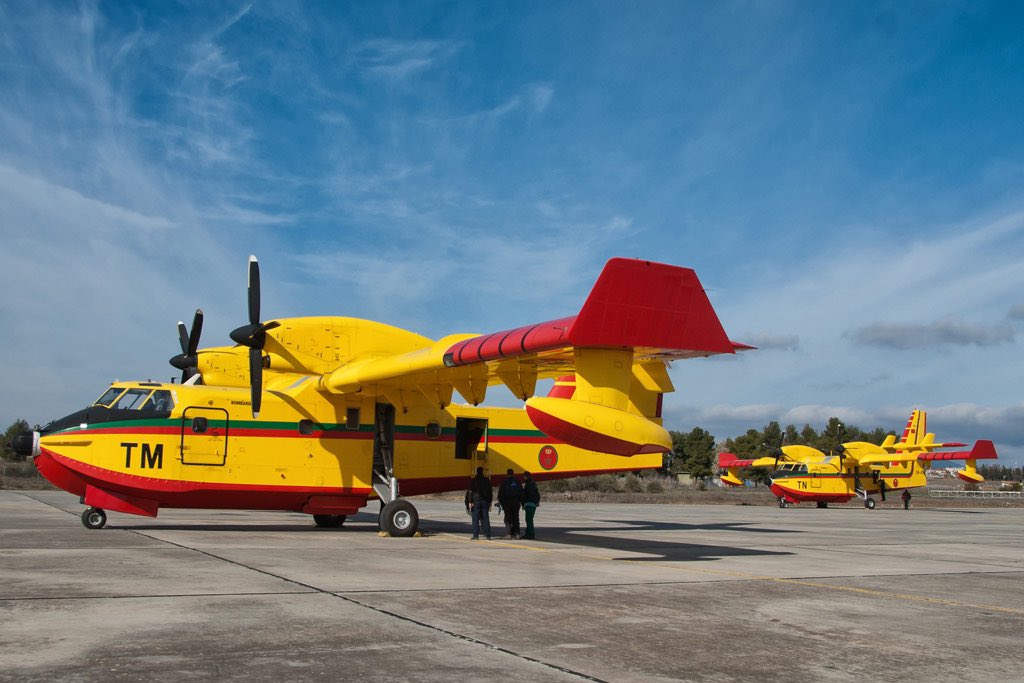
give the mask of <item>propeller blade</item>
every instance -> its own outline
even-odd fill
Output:
[[[187,349],[183,349],[188,356],[195,356],[198,348],[203,325],[204,315],[202,309],[197,309],[195,313],[190,332],[187,338]],[[179,326],[179,334],[182,329]]]
[[[181,382],[185,382],[198,373],[198,361],[197,354],[203,323],[203,313],[201,309],[197,309],[194,316],[191,329],[187,329],[183,321],[178,321],[177,326],[179,341],[182,353],[173,357],[169,361],[172,366],[182,371]]]
[[[178,321],[177,326],[181,350],[183,355],[188,355],[189,336],[188,331],[183,321]]]
[[[251,403],[253,419],[258,418],[261,406],[262,390],[262,371],[263,363],[262,352],[258,349],[254,348],[250,348],[249,355],[249,364],[251,388]]]
[[[250,255],[249,260],[248,283],[248,300],[249,322],[252,325],[258,325],[260,320],[260,278],[258,261],[255,255]]]

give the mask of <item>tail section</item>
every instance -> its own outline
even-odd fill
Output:
[[[959,478],[965,482],[978,483],[984,481],[984,477],[977,472],[976,463],[976,459],[993,459],[997,458],[993,442],[987,441],[977,441],[971,451],[970,456],[965,462],[965,467],[956,473]]]
[[[997,453],[992,440],[977,440],[970,451],[932,452],[923,452],[918,455],[918,460],[928,463],[939,461],[961,460],[965,461],[965,467],[957,472],[958,477],[967,482],[977,483],[984,481],[984,477],[977,472],[976,461],[980,459],[998,459]],[[936,444],[940,446],[953,444]]]
[[[919,444],[926,434],[926,428],[927,416],[925,412],[914,408],[910,416],[900,441],[900,445],[914,446]]]
[[[739,460],[734,453],[719,453],[719,467],[725,470],[720,474],[720,478],[723,483],[730,486],[743,486],[743,481],[739,476],[739,469],[750,464],[753,460]]]

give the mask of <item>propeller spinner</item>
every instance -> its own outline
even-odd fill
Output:
[[[198,373],[198,361],[197,352],[203,324],[203,313],[202,309],[197,309],[190,330],[186,328],[184,322],[178,321],[179,339],[182,353],[173,357],[169,361],[172,366],[182,371],[181,383],[184,383]]]
[[[279,326],[279,322],[273,321],[264,324],[259,321],[260,309],[260,280],[258,259],[250,254],[248,273],[248,302],[249,324],[237,328],[230,333],[230,338],[238,344],[249,348],[249,367],[252,413],[254,418],[258,417],[261,405],[262,389],[263,350],[266,340],[266,332]]]

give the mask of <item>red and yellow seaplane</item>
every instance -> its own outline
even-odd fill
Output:
[[[106,525],[106,510],[155,517],[161,508],[211,508],[288,510],[310,514],[319,526],[337,526],[374,498],[381,500],[380,527],[395,536],[411,536],[417,529],[418,513],[404,496],[463,489],[478,466],[496,481],[507,468],[535,471],[538,480],[660,467],[672,441],[661,423],[662,395],[674,390],[666,369],[670,360],[730,354],[747,346],[730,341],[693,270],[643,260],[610,259],[577,315],[488,334],[454,334],[437,341],[381,323],[345,317],[261,318],[259,264],[250,256],[248,278],[248,324],[230,333],[235,346],[198,348],[204,315],[197,309],[191,328],[178,324],[182,353],[170,360],[183,373],[181,383],[115,382],[89,407],[15,438],[15,450],[34,457],[39,472],[57,486],[80,497],[87,507],[81,518],[89,529]],[[481,407],[489,387],[502,384],[525,403],[525,409]],[[534,396],[538,379],[556,379],[548,396]],[[453,390],[466,401],[453,403]]]
[[[964,447],[964,443],[953,442],[935,443],[935,435],[926,430],[927,417],[924,411],[914,409],[899,441],[891,434],[879,445],[866,442],[844,442],[829,457],[817,449],[803,445],[783,445],[772,455],[754,459],[741,459],[730,453],[719,453],[719,467],[723,469],[721,480],[728,485],[742,485],[738,470],[746,467],[771,468],[771,490],[778,498],[780,507],[788,507],[791,503],[814,502],[822,509],[832,502],[845,503],[855,497],[862,498],[867,509],[874,509],[877,504],[872,494],[879,494],[884,502],[887,491],[926,486],[926,472],[935,461],[965,461],[965,467],[956,472],[963,481],[977,483],[985,480],[976,470],[976,460],[997,458],[993,441],[978,440],[970,451],[938,451],[938,449]]]

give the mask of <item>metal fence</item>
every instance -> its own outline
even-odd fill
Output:
[[[960,490],[939,490],[929,489],[928,493],[929,497],[944,498],[1020,498],[1024,495],[1024,491],[1003,491],[981,490],[976,491]]]

